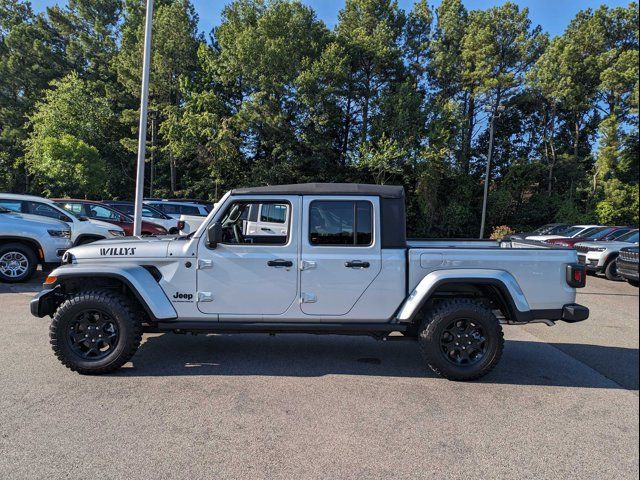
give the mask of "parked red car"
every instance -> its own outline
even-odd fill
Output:
[[[53,199],[56,204],[77,216],[82,216],[107,222],[120,226],[124,231],[126,236],[133,236],[133,219],[129,216],[122,213],[113,208],[96,201],[77,199]],[[164,235],[168,234],[167,230],[162,226],[142,220],[142,235]]]
[[[631,230],[631,227],[609,226],[610,227],[605,226],[599,227],[587,232],[587,235],[573,238],[564,237],[562,238],[556,238],[544,241],[545,243],[558,246],[573,247],[576,243],[592,241],[605,241],[614,240]]]

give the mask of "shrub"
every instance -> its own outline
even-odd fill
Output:
[[[495,240],[501,240],[507,235],[514,234],[515,230],[506,225],[503,225],[499,226],[495,226],[490,236],[490,239]]]

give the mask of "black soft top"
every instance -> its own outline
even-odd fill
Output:
[[[307,183],[305,184],[298,184],[240,188],[231,191],[231,195],[339,195],[372,196],[380,197],[381,233],[382,248],[406,248],[405,201],[404,190],[402,186],[345,183]]]
[[[251,195],[351,195],[378,196],[382,198],[395,199],[404,199],[404,188],[400,186],[348,183],[307,183],[303,184],[277,185],[269,186],[240,188],[232,190],[231,194],[242,195],[248,194]]]

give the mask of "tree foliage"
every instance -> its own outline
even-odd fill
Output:
[[[476,236],[478,229],[488,141],[489,115],[496,114],[487,226],[520,229],[551,221],[622,223],[638,223],[638,4],[579,11],[561,36],[551,38],[531,21],[528,10],[510,2],[484,10],[468,10],[460,0],[442,0],[436,7],[419,0],[406,12],[393,0],[346,0],[333,30],[318,19],[313,9],[296,0],[236,0],[225,6],[220,23],[206,38],[197,30],[198,16],[189,0],[155,0],[148,151],[154,160],[153,194],[217,199],[226,189],[242,185],[313,181],[366,182],[404,184],[408,195],[409,233],[425,236]],[[144,0],[71,0],[37,15],[25,0],[0,0],[0,189],[92,197],[131,198],[133,190],[144,23]]]

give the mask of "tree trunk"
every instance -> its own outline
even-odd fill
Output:
[[[342,166],[346,166],[346,160],[348,151],[348,147],[349,137],[351,125],[351,104],[352,106],[351,90],[349,90],[349,95],[347,99],[347,103],[345,115],[345,121],[344,128],[343,139],[340,158],[340,162]]]
[[[175,159],[174,159],[172,154],[169,154],[170,172],[170,190],[172,194],[176,191],[176,168]]]
[[[467,123],[465,131],[462,158],[462,168],[465,175],[468,175],[470,170],[470,163],[469,159],[471,151],[471,147],[474,124],[475,108],[475,99],[473,93],[470,93],[469,96],[467,116]]]
[[[548,181],[547,190],[548,196],[551,196],[554,176],[553,177],[555,165],[557,161],[557,155],[555,147],[555,116],[556,108],[554,104],[551,115],[551,129],[548,142],[551,152],[551,156],[549,159],[549,164]]]
[[[361,143],[365,143],[367,140],[368,118],[369,102],[369,91],[365,95],[362,113],[362,126],[361,139]]]

